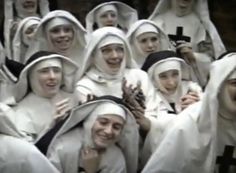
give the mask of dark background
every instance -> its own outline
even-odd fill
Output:
[[[236,50],[236,0],[208,0],[211,18],[217,29],[225,45],[228,50]],[[50,10],[58,9],[62,9],[67,10],[74,14],[78,18],[83,25],[84,23],[84,19],[87,13],[94,7],[98,4],[102,2],[107,2],[103,0],[49,0],[50,4]],[[157,4],[158,0],[124,0],[123,2],[137,9],[139,14],[139,18],[147,18],[153,10]],[[4,13],[3,6],[3,1],[5,0],[0,0],[0,23],[2,23]]]

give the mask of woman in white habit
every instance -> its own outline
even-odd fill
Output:
[[[75,81],[75,75],[77,72],[78,68],[75,63],[68,58],[58,54],[51,52],[43,51],[39,51],[30,57],[25,66],[21,72],[18,80],[15,87],[15,91],[14,96],[16,100],[17,104],[12,108],[15,112],[15,122],[18,129],[26,136],[26,140],[33,142],[42,134],[46,131],[57,122],[58,118],[60,118],[56,116],[63,116],[65,113],[67,111],[78,104],[78,102],[74,95],[73,96]]]
[[[32,39],[33,39],[36,28],[40,22],[41,19],[37,17],[27,17],[25,18],[19,22],[19,25],[16,31],[15,35],[13,39],[13,46],[12,51],[10,57],[10,59],[12,59],[18,62],[25,63],[26,61],[25,59],[26,53],[32,43]]]
[[[102,3],[93,8],[86,16],[86,29],[88,33],[90,33],[95,30],[102,27],[107,26],[112,26],[117,27],[124,31],[125,32],[127,32],[129,28],[134,22],[138,20],[138,15],[136,10],[124,3],[116,1],[112,1],[108,2]]]
[[[82,78],[77,82],[76,91],[78,95],[82,102],[86,101],[88,95],[100,96],[107,95],[111,95],[116,96],[120,98],[122,97],[122,85],[124,77],[127,81],[127,85],[131,85],[135,87],[141,83],[141,88],[146,98],[145,104],[147,109],[146,108],[146,112],[149,116],[156,111],[155,103],[157,98],[155,98],[155,91],[153,86],[146,73],[143,71],[137,68],[137,66],[132,58],[131,50],[123,32],[117,28],[113,27],[103,27],[93,32],[90,38],[90,40],[87,46],[87,50],[83,67],[82,72]]]
[[[210,79],[206,88],[202,101],[191,106],[181,113],[177,117],[173,124],[166,132],[163,140],[160,146],[156,150],[142,172],[145,173],[168,172],[179,173],[200,173],[198,172],[207,173],[234,173],[236,170],[235,163],[236,153],[235,149],[236,139],[235,133],[236,97],[236,62],[235,60],[236,56],[235,52],[223,54],[222,58],[214,62],[211,67]]]
[[[168,50],[172,48],[171,44],[166,34],[152,21],[144,19],[142,19],[132,24],[127,33],[126,36],[130,44],[134,60],[136,61],[140,68],[141,68],[147,56],[151,53],[163,50]]]
[[[137,125],[133,116],[127,108],[122,104],[121,100],[110,96],[107,96],[102,98],[89,102],[78,107],[73,110],[70,116],[54,137],[48,148],[47,156],[52,163],[56,166],[61,173],[77,173],[79,172],[96,173],[137,173],[138,157],[138,138],[139,138]]]
[[[216,59],[221,54],[226,50],[219,35],[214,25],[211,21],[209,15],[209,11],[208,7],[207,0],[190,0],[186,1],[182,0],[160,0],[157,5],[155,9],[149,18],[151,20],[155,22],[170,38],[173,42],[177,49],[188,64],[191,65],[193,71],[196,75],[196,80],[201,86],[205,86],[207,81],[207,77],[209,72],[209,67],[210,63]],[[182,27],[182,32],[180,28],[177,33],[177,27]],[[185,38],[187,37],[191,40]]]
[[[189,67],[184,60],[177,56],[177,55],[174,51],[170,51],[166,50],[167,51],[161,51],[154,53],[150,54],[147,58],[142,68],[142,70],[147,72],[152,82],[162,99],[162,102],[167,109],[167,112],[175,114],[178,114],[190,105],[201,99],[202,95],[202,89],[198,84],[191,81],[191,77],[189,71]]]
[[[57,10],[50,12],[43,18],[38,26],[35,34],[35,38],[34,42],[30,48],[30,50],[27,54],[27,57],[40,50],[53,51],[69,58],[72,60],[80,67],[83,62],[85,45],[86,45],[86,31],[79,21],[70,13],[66,11],[60,10]]]
[[[48,0],[4,0],[4,40],[5,40],[4,44],[6,48],[6,53],[9,58],[11,57],[12,48],[14,47],[12,42],[20,21],[27,17],[37,17],[41,18],[49,12],[49,4]]]

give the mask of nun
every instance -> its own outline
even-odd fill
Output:
[[[171,45],[167,36],[153,21],[142,19],[132,24],[128,31],[126,35],[129,43],[131,46],[133,57],[134,59],[137,63],[140,68],[141,68],[146,58],[150,53],[157,52],[163,50],[174,49]]]
[[[154,97],[155,90],[147,74],[143,71],[138,68],[135,62],[132,58],[131,50],[124,34],[120,29],[113,27],[103,27],[93,32],[91,36],[87,47],[87,51],[85,57],[85,62],[83,66],[81,79],[77,82],[76,86],[76,90],[78,97],[82,102],[86,101],[88,95],[100,96],[107,95],[112,95],[121,98],[122,96],[122,88],[123,78],[126,78],[127,82],[128,80],[127,85],[131,85],[135,87],[141,83],[141,88],[145,96],[146,113],[150,115],[151,114],[156,112],[155,101],[159,98]]]
[[[155,9],[149,18],[151,20],[155,22],[169,37],[173,44],[177,49],[181,55],[189,65],[191,65],[192,69],[196,75],[195,81],[199,83],[201,86],[205,86],[207,81],[207,75],[208,77],[210,63],[216,59],[221,54],[226,50],[219,35],[214,25],[211,21],[209,15],[209,11],[208,7],[207,0],[191,0],[187,1],[177,0],[160,0],[157,5]]]
[[[65,115],[70,109],[78,104],[78,102],[74,95],[73,96],[75,81],[75,75],[77,72],[78,68],[75,63],[68,58],[58,54],[52,52],[44,51],[39,51],[30,57],[25,66],[22,70],[20,74],[19,78],[15,85],[14,92],[15,90],[14,96],[17,104],[12,108],[15,112],[15,123],[17,127],[25,136],[26,140],[33,142],[42,134],[56,124],[59,117]]]
[[[191,77],[189,71],[189,67],[184,61],[184,60],[177,56],[177,55],[174,51],[170,51],[166,50],[167,51],[161,51],[154,53],[150,54],[147,58],[142,68],[142,70],[147,72],[152,82],[162,99],[163,103],[167,109],[168,113],[178,114],[190,105],[195,102],[199,101],[202,95],[202,89],[198,84],[191,81]]]
[[[47,156],[56,168],[62,173],[76,173],[80,172],[107,173],[137,173],[138,155],[138,127],[132,114],[123,104],[121,99],[110,96],[105,96],[84,104],[72,110],[70,116],[56,134],[48,147]]]
[[[14,45],[11,50],[12,50],[10,57],[13,60],[21,63],[25,63],[26,61],[25,59],[26,53],[32,43],[32,39],[33,39],[36,28],[40,22],[41,19],[37,17],[25,17],[21,22],[20,20],[19,25],[16,31],[15,35],[13,39],[13,45]]]
[[[236,138],[235,134],[236,96],[236,87],[235,83],[236,79],[236,52],[231,52],[225,54],[218,60],[213,63],[211,67],[210,79],[205,90],[205,94],[201,102],[196,103],[178,115],[174,124],[166,132],[163,140],[160,146],[156,150],[142,172],[145,173],[167,172],[180,173],[200,173],[198,172],[207,173],[211,172],[224,173],[233,173],[236,171],[235,162],[236,154],[235,150]]]
[[[107,26],[112,26],[117,27],[124,31],[125,32],[127,32],[129,28],[134,22],[138,20],[138,15],[136,10],[124,3],[116,1],[112,1],[108,2],[102,3],[93,8],[86,16],[86,29],[88,33],[90,33],[95,30],[102,27]]]
[[[58,53],[69,58],[73,61],[80,67],[83,61],[83,55],[86,43],[86,31],[79,21],[70,13],[66,11],[62,10],[54,10],[56,11],[49,12],[41,21],[36,29],[35,38],[34,42],[30,48],[30,50],[27,54],[27,58],[31,56],[34,53],[40,50],[51,51]]]
[[[49,4],[48,0],[5,0],[4,3],[4,36],[5,44],[4,44],[6,48],[7,56],[10,57],[12,50],[12,46],[13,48],[12,42],[20,21],[27,17],[37,17],[41,18],[49,12]]]

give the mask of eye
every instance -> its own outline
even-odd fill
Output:
[[[112,18],[116,18],[116,14],[115,13],[111,13],[110,15]]]
[[[114,124],[113,126],[113,130],[114,129],[118,131],[122,130],[123,126],[120,124]]]
[[[116,50],[117,52],[122,53],[124,52],[124,48],[122,47],[117,47]]]
[[[55,34],[60,32],[60,28],[56,27],[54,29],[53,27],[50,31],[51,33],[55,33]]]
[[[147,41],[147,39],[145,38],[142,39],[141,38],[139,42],[142,43],[146,43]]]
[[[62,71],[60,67],[53,67],[53,71],[56,73],[61,73],[61,71]]]
[[[49,72],[49,68],[41,68],[43,69],[39,69],[38,72],[41,73],[48,73]]]
[[[155,42],[159,39],[156,37],[151,37],[151,41],[154,42]]]
[[[66,33],[70,32],[73,32],[72,26],[68,26],[64,27],[64,32],[68,32]]]
[[[107,54],[111,52],[111,49],[109,48],[102,48],[101,51],[103,54]]]
[[[109,122],[107,119],[103,118],[99,118],[98,120],[99,124],[104,126],[108,124]]]
[[[100,18],[107,18],[109,16],[107,15],[109,14],[105,13],[101,15]]]
[[[165,74],[161,74],[163,73],[159,74],[159,78],[162,79],[167,79],[167,75]]]

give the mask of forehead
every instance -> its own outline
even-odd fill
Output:
[[[61,60],[54,58],[55,59],[51,59],[43,60],[39,62],[32,67],[33,70],[37,70],[50,67],[57,67],[61,68],[62,66]]]
[[[145,32],[141,34],[136,38],[140,39],[152,37],[158,37],[158,33],[150,32]]]
[[[111,113],[109,114],[105,114],[98,116],[97,120],[101,119],[105,119],[115,123],[120,123],[124,124],[124,120],[121,116],[121,115]],[[112,113],[112,110],[111,111]]]
[[[113,43],[106,45],[100,48],[101,49],[110,49],[121,48],[122,47],[123,49],[124,45],[123,44]]]

